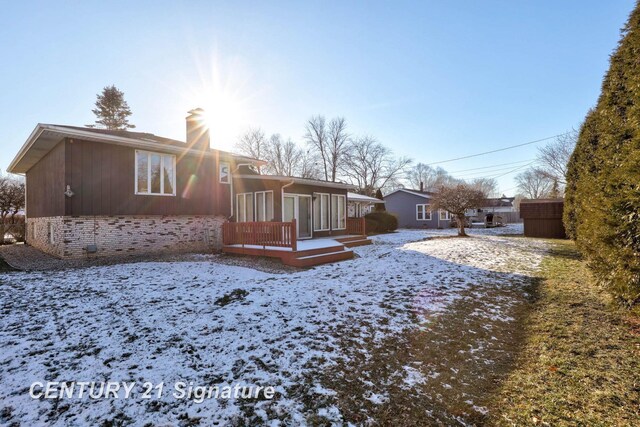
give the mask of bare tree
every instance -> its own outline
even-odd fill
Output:
[[[25,184],[20,180],[8,176],[0,175],[0,244],[5,244],[5,234],[18,225],[16,216],[25,206]]]
[[[498,197],[498,184],[495,178],[476,178],[470,181],[470,185],[480,191],[484,194],[485,198]]]
[[[279,134],[275,134],[270,137],[267,145],[265,158],[268,162],[268,171],[276,175],[289,176],[294,176],[299,167],[300,161],[302,157],[302,152],[290,138],[285,142]]]
[[[310,146],[316,150],[320,158],[325,180],[335,182],[343,161],[349,135],[346,130],[347,128],[346,120],[341,117],[334,118],[328,124],[324,116],[319,115],[311,117],[307,122],[306,127],[305,139]]]
[[[346,130],[347,126],[345,118],[341,117],[336,117],[329,122],[328,129],[328,151],[330,162],[329,161],[332,182],[336,181],[338,172],[344,159],[345,152],[347,151],[347,144],[349,136]]]
[[[548,197],[553,187],[554,182],[545,171],[537,168],[530,168],[514,177],[517,183],[519,191],[526,197],[532,199],[536,199]]]
[[[465,231],[466,215],[467,210],[481,207],[484,197],[483,193],[471,185],[459,183],[454,185],[443,185],[438,188],[432,199],[432,209],[443,209],[447,211],[455,217],[458,227],[458,236],[467,236]]]
[[[422,183],[424,188],[427,191],[431,191],[440,186],[441,185],[452,184],[461,182],[462,181],[453,177],[444,169],[440,167],[435,168],[423,163],[417,163],[407,174],[407,181],[412,188],[418,189]]]
[[[567,165],[574,150],[577,142],[579,132],[575,129],[565,134],[559,136],[552,142],[538,149],[537,161],[541,166],[540,170],[548,175],[551,180],[555,180],[558,184],[565,185],[566,183]]]
[[[318,156],[314,152],[310,150],[306,150],[301,149],[301,156],[297,171],[297,176],[302,178],[313,179],[319,179],[322,177],[322,173],[320,170],[320,164],[318,160]]]
[[[436,178],[437,174],[435,169],[428,165],[423,163],[417,163],[412,169],[408,171],[407,176],[407,180],[411,188],[419,189],[421,185],[426,189],[433,188]]]
[[[264,157],[267,153],[267,140],[264,131],[258,128],[248,130],[240,136],[236,145],[236,149],[240,151],[243,154],[261,160],[268,160]],[[260,174],[264,173],[265,167],[260,165],[257,169]]]
[[[405,157],[395,158],[390,150],[370,136],[364,136],[350,139],[346,151],[345,159],[343,164],[341,170],[347,179],[357,186],[362,193],[371,196],[373,196],[378,188],[384,188],[397,183],[404,173],[411,160]]]
[[[325,116],[318,115],[310,118],[307,122],[305,128],[306,128],[305,139],[310,147],[316,150],[317,153],[320,158],[322,168],[325,180],[329,180],[330,172],[328,149],[328,139],[326,121]]]

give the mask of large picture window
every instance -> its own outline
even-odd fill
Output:
[[[416,207],[416,220],[431,220],[431,214],[430,205],[428,204],[417,204]]]
[[[346,197],[343,195],[331,195],[331,207],[332,225],[332,229],[336,230],[345,229],[346,227],[346,211],[345,213]]]
[[[135,151],[135,157],[136,163],[135,168],[136,194],[147,195],[162,195],[175,196],[175,191],[176,169],[175,162],[177,158],[173,155],[142,151]]]
[[[264,191],[260,192],[256,192],[255,195],[256,221],[272,221],[274,216],[273,203],[273,191]]]
[[[329,224],[330,210],[330,194],[326,193],[315,193],[314,195],[315,199],[313,203],[314,231],[324,231],[329,230],[330,226]]]
[[[237,222],[254,222],[254,214],[253,193],[241,193],[236,195],[236,202]]]

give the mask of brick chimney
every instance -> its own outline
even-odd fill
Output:
[[[189,148],[200,150],[210,150],[210,139],[209,130],[205,118],[205,111],[201,108],[197,108],[188,112],[189,115],[186,118],[186,141]]]

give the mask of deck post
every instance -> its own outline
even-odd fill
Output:
[[[361,225],[362,235],[366,236],[366,221],[364,216],[360,218],[361,220]]]
[[[297,219],[293,218],[291,224],[291,244],[292,250],[293,252],[297,251],[297,231],[296,220]]]

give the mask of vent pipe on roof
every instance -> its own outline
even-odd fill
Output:
[[[200,150],[209,150],[210,146],[210,138],[208,125],[205,116],[205,111],[201,108],[197,108],[188,112],[189,115],[186,118],[186,141],[189,148]]]

